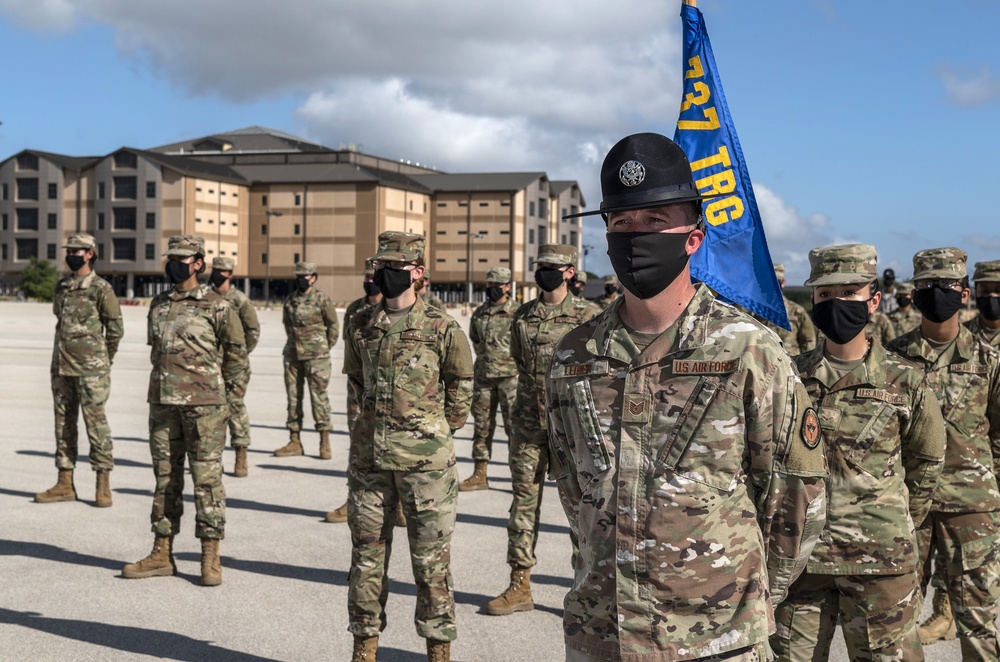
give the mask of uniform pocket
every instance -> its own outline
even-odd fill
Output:
[[[595,475],[608,471],[611,467],[611,454],[598,416],[591,389],[589,380],[580,380],[573,384],[571,390],[571,396],[576,415],[571,418],[578,423],[579,427],[573,436],[578,444],[582,441],[585,447],[584,457],[589,460],[590,465],[582,468]]]
[[[844,449],[847,461],[856,468],[876,477],[881,477],[891,470],[889,463],[895,453],[895,441],[891,449],[878,448],[879,440],[883,438],[886,427],[890,425],[897,414],[897,409],[883,402],[862,429],[849,448]],[[884,452],[879,451],[888,451],[889,455]]]

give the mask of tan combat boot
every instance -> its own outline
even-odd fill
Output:
[[[354,636],[354,644],[351,662],[375,662],[378,645],[378,637],[370,637]]]
[[[112,507],[112,496],[110,486],[110,471],[106,470],[98,470],[96,477],[96,492],[95,505],[98,507]]]
[[[298,431],[290,431],[290,440],[288,444],[274,451],[274,456],[281,457],[303,455],[303,449],[300,440],[300,435]]]
[[[236,455],[233,477],[248,477],[248,449],[245,447],[235,447]]]
[[[401,502],[397,502],[395,525],[397,527],[407,527],[407,521]]]
[[[426,642],[428,662],[450,662],[450,642],[427,639]]]
[[[222,584],[222,579],[221,566],[219,554],[219,540],[215,539],[201,539],[201,582],[203,586],[216,586]]]
[[[136,563],[128,564],[124,566],[122,574],[123,578],[138,579],[159,576],[170,576],[176,573],[176,568],[172,554],[173,536],[156,536],[152,550],[148,556]]]
[[[332,458],[330,443],[329,430],[320,430],[320,448],[319,455],[320,459],[325,460],[333,459]]]
[[[327,513],[324,519],[325,522],[330,523],[342,523],[347,521],[347,502],[340,507]]]
[[[948,641],[956,638],[955,625],[948,596],[945,590],[939,589],[935,591],[933,603],[933,612],[930,618],[919,627],[919,637],[922,645],[929,645],[939,641]]]
[[[517,612],[534,610],[534,606],[530,589],[530,569],[512,566],[510,584],[504,592],[497,598],[486,604],[485,612],[490,615],[507,615]]]
[[[459,491],[471,491],[488,490],[489,488],[487,477],[487,461],[475,461],[474,470],[473,474],[467,479],[461,482],[458,487]]]
[[[77,498],[73,481],[73,469],[59,469],[57,481],[53,487],[45,491],[35,495],[35,502],[40,503],[51,503],[69,501],[75,501]]]

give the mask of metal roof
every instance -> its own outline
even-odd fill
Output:
[[[517,172],[513,173],[475,173],[451,174],[411,175],[412,179],[434,192],[462,192],[469,191],[516,192],[525,188],[537,180],[546,178],[546,174],[542,172]]]

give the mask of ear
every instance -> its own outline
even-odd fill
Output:
[[[878,308],[882,298],[882,292],[880,291],[874,294],[868,303],[869,311],[870,314],[874,313]]]
[[[568,281],[572,279],[575,274],[575,267],[571,266],[564,272],[564,280]]]
[[[963,304],[967,303],[971,295],[971,290],[968,288],[964,288],[962,291],[962,298],[961,300]]]
[[[426,270],[424,266],[418,265],[410,272],[412,281],[416,281],[420,279],[424,276]]]
[[[696,229],[689,233],[685,246],[685,250],[688,256],[693,255],[703,243],[705,238],[705,232],[700,229]]]

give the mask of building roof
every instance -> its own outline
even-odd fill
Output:
[[[552,180],[550,183],[550,189],[554,196],[558,196],[560,195],[569,189],[575,187],[579,188],[578,182],[574,180]],[[587,206],[581,190],[580,193],[580,202],[581,206]]]
[[[303,163],[295,164],[236,165],[231,168],[250,184],[313,183],[387,183],[403,189],[429,192],[427,188],[414,180],[414,177],[353,164],[339,163]]]
[[[411,178],[428,189],[435,192],[458,192],[471,191],[508,192],[513,193],[523,189],[538,180],[546,177],[545,172],[516,172],[514,173],[475,173],[451,174],[412,175]]]
[[[102,158],[109,158],[114,154],[123,150],[132,152],[148,160],[176,171],[186,176],[206,178],[240,184],[248,183],[242,176],[229,166],[205,162],[195,159],[171,155],[162,154],[128,147],[123,147]]]
[[[0,165],[21,155],[27,153],[32,154],[40,158],[51,162],[65,169],[79,172],[89,167],[103,158],[98,156],[78,157],[54,153],[31,149],[26,149],[0,162]]]
[[[150,151],[167,154],[185,154],[194,155],[200,153],[261,152],[300,152],[333,151],[326,147],[282,131],[259,126],[252,126],[151,148]],[[206,143],[216,143],[210,146]]]

